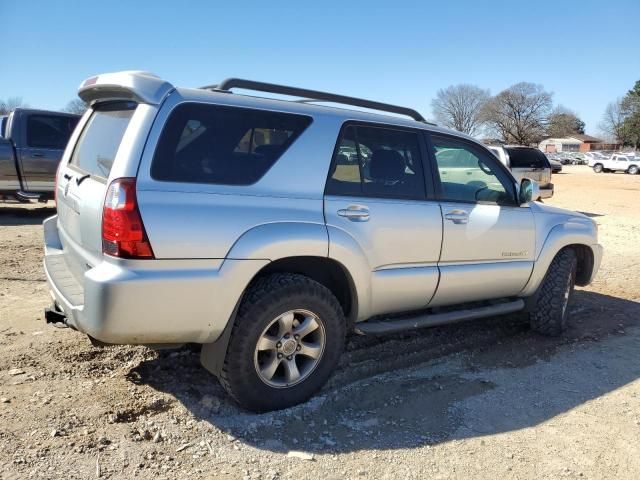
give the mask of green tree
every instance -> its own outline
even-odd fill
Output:
[[[634,89],[629,90],[621,102],[621,108],[624,118],[622,126],[624,133],[624,143],[633,146],[636,150],[640,144],[640,80],[635,82]]]

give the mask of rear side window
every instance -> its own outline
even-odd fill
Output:
[[[344,128],[334,155],[329,179],[327,183],[326,193],[330,195],[342,195],[418,199],[425,199],[425,189],[418,135],[414,132],[386,128],[362,126],[349,126]]]
[[[250,185],[259,180],[292,144],[311,122],[311,118],[293,114],[229,107],[188,103],[183,103],[173,110],[163,130],[152,161],[151,175],[155,180],[176,182],[239,185]]]
[[[74,117],[33,114],[28,116],[27,123],[27,145],[32,148],[61,149],[65,148],[70,136],[78,122],[78,118]]]
[[[136,107],[136,103],[128,102],[115,102],[96,106],[76,145],[69,163],[90,174],[105,178],[109,176],[116,154]]]
[[[549,164],[545,155],[539,150],[531,148],[505,148],[509,156],[511,168],[549,168]]]

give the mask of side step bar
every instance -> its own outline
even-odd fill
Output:
[[[367,321],[358,323],[355,328],[357,333],[368,335],[386,334],[453,323],[486,317],[516,312],[525,308],[525,302],[521,298],[513,301],[480,307],[440,313],[420,315],[413,317],[395,320],[385,320]]]
[[[41,196],[41,194],[37,193],[32,193],[21,191],[19,191],[15,193],[19,200],[26,201],[35,200],[39,200]]]

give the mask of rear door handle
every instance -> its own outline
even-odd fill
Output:
[[[458,210],[456,209],[444,215],[445,219],[451,221],[455,224],[467,224],[469,216],[468,212],[463,210]]]
[[[43,153],[39,153],[35,152],[37,153],[32,153],[32,157],[44,157],[44,154]]]
[[[370,217],[369,209],[363,206],[352,205],[347,208],[338,210],[337,214],[340,216],[345,217],[352,221],[368,221]]]

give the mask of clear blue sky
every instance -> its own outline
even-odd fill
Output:
[[[606,104],[625,93],[640,77],[640,34],[636,25],[640,15],[640,0],[575,1],[541,0],[534,2],[498,1],[345,1],[178,1],[60,1],[0,0],[1,39],[0,98],[20,96],[33,107],[60,109],[75,96],[77,87],[84,78],[103,72],[134,69],[154,72],[178,86],[197,86],[214,83],[226,77],[237,76],[330,91],[411,106],[430,116],[430,100],[439,88],[464,82],[490,89],[493,94],[521,80],[540,83],[554,93],[554,101],[574,110],[587,122],[587,132],[595,133]]]

